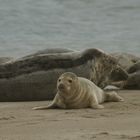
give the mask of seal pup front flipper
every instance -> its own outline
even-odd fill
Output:
[[[52,103],[53,104],[51,104],[47,106],[42,106],[31,108],[34,110],[39,110],[52,109],[56,108],[56,105]]]
[[[58,105],[53,103],[47,106],[42,106],[31,108],[34,110],[39,110],[52,109],[61,108],[65,109],[66,108],[65,105],[60,104],[62,105],[58,104],[60,105]]]
[[[59,94],[57,93],[52,103],[47,106],[42,106],[31,108],[34,110],[41,110],[50,109],[61,108],[65,109],[66,107],[66,105],[64,104],[59,96]]]

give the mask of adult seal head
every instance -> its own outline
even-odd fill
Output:
[[[123,99],[115,92],[105,92],[94,84],[94,83],[87,79],[86,78],[78,77],[73,73],[69,72],[66,72],[60,76],[57,82],[57,89],[58,91],[53,101],[50,105],[42,107],[38,107],[32,108],[36,110],[41,109],[61,108],[66,109],[66,108],[70,109],[83,108],[91,108],[98,109],[105,108],[101,105],[100,104],[106,101],[123,101]]]

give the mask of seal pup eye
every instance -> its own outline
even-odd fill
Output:
[[[58,79],[59,83],[61,80],[62,79]]]
[[[67,81],[70,83],[72,83],[72,80],[70,79]]]

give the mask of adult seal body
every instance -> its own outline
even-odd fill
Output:
[[[45,54],[40,53],[25,57],[3,65],[0,65],[0,101],[29,101],[50,100],[54,99],[57,90],[56,86],[57,80],[62,73],[67,72],[74,72],[77,76],[86,78],[93,82],[102,89],[114,81],[127,80],[128,74],[120,67],[115,59],[109,55],[97,49],[91,48],[85,50],[79,51],[67,52],[70,50],[64,50],[62,49],[45,51]]]
[[[41,109],[61,108],[66,109],[71,109],[88,108],[99,109],[104,108],[104,106],[100,104],[106,101],[117,101],[115,102],[123,101],[123,98],[119,96],[116,92],[105,92],[94,84],[94,83],[87,79],[86,78],[78,77],[73,73],[69,72],[66,72],[59,77],[57,83],[57,89],[58,91],[53,101],[50,105],[42,107],[38,107],[32,108],[36,110]]]
[[[127,70],[128,74],[128,76],[127,80],[124,80],[111,83],[113,85],[118,87],[122,89],[136,89],[134,90],[138,89],[136,90],[140,89],[140,61],[139,61],[136,63]]]

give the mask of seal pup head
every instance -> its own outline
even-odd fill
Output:
[[[60,94],[68,94],[66,95],[72,94],[78,85],[78,76],[77,78],[76,74],[69,72],[65,72],[67,73],[63,73],[58,79],[57,84],[57,90],[58,90]]]

